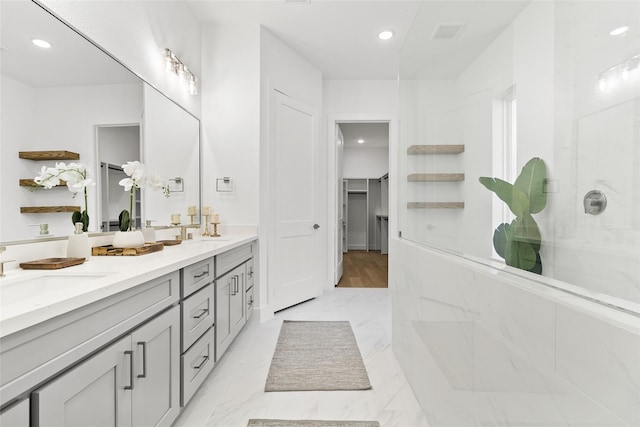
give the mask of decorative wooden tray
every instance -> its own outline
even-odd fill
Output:
[[[59,269],[67,267],[81,264],[85,262],[85,258],[47,258],[49,259],[44,259],[22,263],[19,264],[22,269]]]
[[[97,256],[136,256],[148,254],[153,252],[162,251],[165,246],[161,243],[158,242],[154,243],[146,243],[144,246],[132,248],[115,248],[110,245],[94,247],[92,249],[92,255]]]
[[[161,243],[165,246],[172,246],[181,244],[183,242],[180,240],[175,239],[173,240],[161,240],[157,241],[157,243]]]

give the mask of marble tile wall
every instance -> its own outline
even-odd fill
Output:
[[[392,239],[390,254],[391,273],[393,349],[432,427],[499,426],[529,427],[538,426],[622,427],[640,425],[640,318],[495,269],[398,239]]]

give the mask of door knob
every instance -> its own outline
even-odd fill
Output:
[[[316,229],[320,228],[319,224],[315,224],[314,223],[313,228]]]

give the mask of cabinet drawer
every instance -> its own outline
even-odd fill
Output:
[[[250,243],[242,246],[225,252],[216,256],[216,277],[219,277],[249,259],[253,256],[253,247]]]
[[[193,264],[181,270],[181,296],[184,298],[190,295],[194,292],[210,283],[212,283],[214,278],[214,270],[213,257]]]
[[[248,321],[250,318],[252,314],[254,305],[254,287],[249,288],[251,289],[247,289],[246,294],[245,300],[246,302],[246,320]]]
[[[214,324],[214,297],[213,284],[210,284],[205,287],[181,302],[182,314],[182,352],[186,351],[202,334]]]
[[[215,341],[214,328],[210,328],[181,358],[182,383],[181,402],[181,406],[185,406],[214,367],[214,347]]]

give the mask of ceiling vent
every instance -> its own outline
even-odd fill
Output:
[[[465,24],[461,23],[449,23],[445,24],[441,23],[442,24],[437,24],[431,36],[431,39],[436,40],[449,40],[457,38],[461,34]]]

